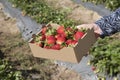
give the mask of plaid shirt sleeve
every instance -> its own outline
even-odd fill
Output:
[[[94,23],[97,24],[101,29],[103,33],[101,34],[101,38],[106,37],[104,36],[108,36],[120,31],[120,9],[119,7],[116,11],[111,14],[107,16],[105,16],[99,20]]]

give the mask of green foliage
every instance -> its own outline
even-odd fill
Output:
[[[1,60],[0,58],[0,80],[23,80],[22,76],[20,71],[14,71],[12,67],[12,65],[11,67],[9,63],[8,65],[8,61],[5,60]]]
[[[120,73],[120,40],[118,39],[111,38],[109,37],[104,38],[106,39],[102,39],[98,40],[98,41],[95,46],[91,49],[91,54],[93,55],[93,59],[91,61],[92,65],[96,66],[97,68],[97,70],[98,68],[100,72],[98,73],[102,73],[107,74],[111,76],[118,76],[116,75]]]
[[[22,11],[22,13],[27,15],[31,17],[37,21],[37,22],[42,24],[46,24],[52,21],[54,23],[61,24],[62,26],[62,24],[66,26],[73,26],[75,23],[73,20],[69,19],[66,18],[67,13],[64,12],[59,10],[55,10],[49,6],[48,6],[44,0],[10,0],[14,5],[15,7],[19,7]]]
[[[120,7],[120,1],[118,0],[82,0],[86,2],[91,2],[97,4],[104,4],[106,7],[107,8],[111,9],[109,10],[114,10]]]

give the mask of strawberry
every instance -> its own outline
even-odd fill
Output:
[[[61,26],[57,29],[57,33],[60,34],[64,33],[65,29],[63,26]]]
[[[72,41],[74,40],[68,39],[66,42],[67,46],[68,45],[72,44]]]
[[[52,48],[49,46],[44,46],[44,48],[48,49]]]
[[[96,68],[97,67],[92,66],[92,67],[93,72]]]
[[[43,41],[47,38],[46,37],[44,34],[40,36],[40,40]]]
[[[61,34],[57,34],[56,33],[55,38],[62,37],[66,37],[67,35],[65,32]]]
[[[43,44],[41,43],[39,43],[39,47],[43,47]]]
[[[61,36],[62,37],[58,37],[56,43],[61,45],[63,43],[66,41],[66,38]]]
[[[77,42],[81,37],[82,39],[82,37],[84,34],[84,32],[78,31],[74,34],[74,38]]]
[[[52,46],[52,49],[56,50],[60,50],[61,48],[60,44],[55,44],[57,45]]]
[[[67,37],[67,33],[65,32],[64,32],[60,35],[63,37]]]
[[[79,41],[74,40],[72,41],[72,45],[74,45]]]
[[[47,44],[55,44],[56,40],[56,38],[52,35],[48,36],[47,35],[46,40]]]
[[[56,40],[58,37],[61,37],[61,34],[56,34],[55,36]]]
[[[47,30],[47,27],[43,27],[41,30],[42,34],[45,34]]]
[[[70,39],[69,38],[66,42],[67,45],[74,46],[78,41]]]

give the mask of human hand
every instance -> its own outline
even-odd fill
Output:
[[[94,23],[90,23],[92,24],[86,24],[78,25],[77,28],[80,29],[82,28],[87,29],[92,29],[93,28],[96,38],[98,38],[102,33],[102,31],[98,25]]]

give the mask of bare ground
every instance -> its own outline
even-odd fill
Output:
[[[100,18],[102,17],[97,13],[91,10],[89,10],[83,7],[82,5],[74,3],[72,0],[61,0],[63,1],[59,0],[46,0],[46,1],[49,5],[50,6],[51,6],[57,9],[62,9],[64,11],[68,12],[68,18],[70,18],[78,22],[78,24],[85,23],[92,23],[99,19]]]

